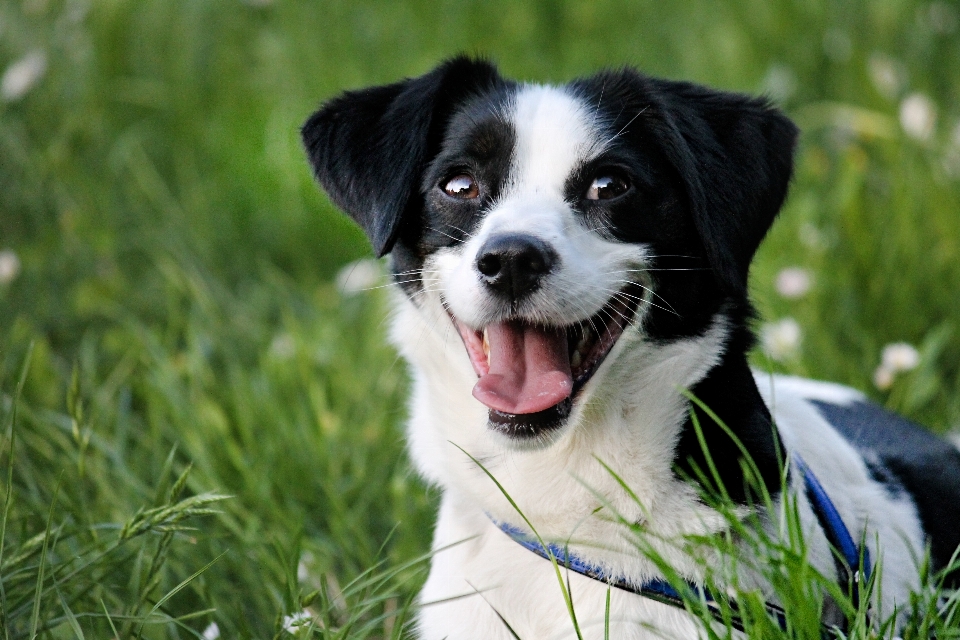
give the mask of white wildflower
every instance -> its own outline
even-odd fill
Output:
[[[761,345],[765,353],[774,360],[783,361],[795,356],[801,342],[802,332],[800,326],[795,319],[787,317],[777,322],[764,324],[761,331]]]
[[[271,355],[281,359],[287,359],[293,356],[296,352],[296,344],[294,339],[289,333],[283,333],[275,336],[270,344],[269,351]]]
[[[898,373],[911,370],[917,367],[920,361],[920,354],[910,343],[890,343],[883,348],[880,364],[874,372],[873,380],[876,387],[884,392],[891,388]]]
[[[204,630],[202,634],[203,640],[218,640],[220,637],[220,630],[216,622],[211,622]]]
[[[305,610],[300,612],[284,617],[282,623],[283,630],[291,634],[296,634],[301,627],[305,627],[312,621],[312,617],[308,611]]]
[[[311,567],[314,562],[313,554],[308,551],[302,554],[298,562],[297,573],[298,581],[301,583],[305,583],[309,581],[311,577]]]
[[[47,59],[45,53],[41,51],[33,51],[9,66],[4,73],[0,85],[0,96],[4,101],[11,102],[21,99],[38,83],[45,73],[47,68]]]
[[[912,370],[918,366],[920,361],[920,355],[916,348],[907,343],[900,342],[886,345],[882,352],[881,366],[889,369],[894,373]]]
[[[775,286],[778,293],[783,297],[789,299],[794,299],[802,297],[809,291],[812,283],[812,276],[808,270],[798,267],[789,267],[781,270],[777,275],[775,282]]]
[[[874,372],[873,379],[874,384],[880,391],[885,391],[891,388],[894,381],[895,373],[888,368],[881,365],[876,368]]]
[[[893,100],[897,98],[905,85],[907,80],[907,74],[902,64],[881,53],[873,53],[868,59],[868,71],[874,86],[881,95],[888,99]]]
[[[912,93],[901,102],[899,115],[902,128],[909,137],[919,141],[927,141],[932,137],[936,123],[937,117],[936,104],[927,96],[920,93]]]
[[[4,250],[0,252],[0,285],[4,285],[10,283],[16,278],[20,271],[21,264],[17,254],[10,250]]]
[[[376,286],[382,275],[380,264],[374,259],[362,259],[350,263],[343,267],[338,273],[335,280],[338,291],[345,295],[353,295]]]

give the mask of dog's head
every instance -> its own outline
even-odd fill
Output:
[[[745,315],[748,265],[783,202],[791,174],[796,128],[765,101],[688,84],[650,78],[628,69],[606,72],[558,87],[527,85],[506,80],[487,62],[456,57],[423,76],[390,85],[345,93],[326,104],[303,126],[303,137],[317,177],[334,201],[364,229],[378,255],[391,254],[394,277],[416,304],[442,306],[462,338],[464,351],[444,356],[469,360],[478,378],[472,395],[489,408],[489,427],[516,439],[538,436],[562,425],[596,373],[624,335],[660,345],[703,334],[718,312]]]

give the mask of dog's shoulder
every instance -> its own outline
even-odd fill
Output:
[[[930,431],[872,402],[862,392],[840,384],[813,380],[798,377],[757,373],[755,378],[764,398],[775,412],[782,401],[788,413],[800,401],[816,410],[824,420],[858,451],[884,459],[912,465],[945,464],[948,469],[960,463],[960,452],[954,444],[935,435]]]
[[[758,372],[754,377],[785,439],[792,442],[808,457],[821,457],[826,454],[835,464],[843,464],[841,454],[850,459],[851,452],[862,459],[872,481],[881,484],[893,500],[908,498],[915,506],[917,514],[930,545],[934,567],[946,567],[953,552],[960,544],[960,451],[955,444],[908,420],[870,401],[863,393],[842,385],[789,376],[772,376]],[[960,571],[950,578],[954,583],[960,578]]]

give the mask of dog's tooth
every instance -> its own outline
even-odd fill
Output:
[[[486,327],[482,332],[482,348],[484,353],[487,357],[489,362],[490,348],[488,338],[488,333]]]
[[[585,331],[583,335],[580,339],[576,347],[576,351],[584,351],[589,343],[590,339],[590,333]]]
[[[581,365],[582,361],[582,357],[580,351],[576,350],[573,354],[571,358],[570,364],[572,369],[575,369]]]

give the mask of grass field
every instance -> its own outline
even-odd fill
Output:
[[[766,349],[754,355],[757,366],[849,383],[938,432],[960,428],[960,80],[960,12],[953,3],[904,0],[685,2],[468,1],[6,0],[0,3],[0,406],[0,499],[4,500],[0,541],[0,638],[253,638],[288,637],[373,638],[402,636],[409,603],[424,575],[436,494],[415,477],[402,449],[405,371],[383,339],[386,308],[382,292],[339,292],[333,278],[345,263],[369,255],[363,236],[315,189],[298,143],[298,126],[319,102],[340,90],[421,73],[458,51],[489,55],[512,77],[557,82],[604,66],[635,65],[649,72],[772,96],[804,129],[791,196],[752,273],[752,293],[763,314]]]

